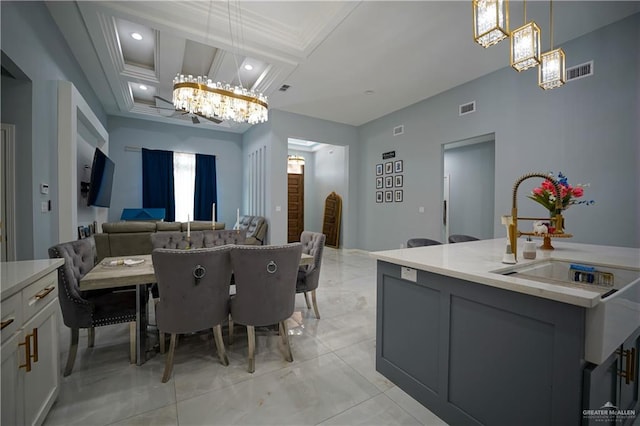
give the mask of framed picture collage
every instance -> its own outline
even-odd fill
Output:
[[[390,203],[394,202],[398,203],[403,201],[403,160],[395,160],[377,164],[376,165],[376,203]]]

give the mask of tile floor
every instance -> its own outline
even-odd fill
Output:
[[[97,328],[94,349],[86,348],[86,334],[82,334],[74,371],[70,376],[62,379],[60,393],[44,424],[53,425],[338,425],[446,425],[441,420],[375,371],[375,312],[376,300],[375,261],[365,252],[325,248],[317,301],[322,318],[318,321],[306,306],[302,295],[296,296],[296,310],[288,323],[294,362],[286,362],[279,347],[280,339],[275,333],[257,332],[256,370],[254,374],[247,373],[247,337],[237,327],[234,345],[226,347],[230,362],[228,367],[219,364],[211,332],[180,337],[176,352],[172,378],[165,384],[161,383],[165,357],[159,353],[140,367],[128,363],[128,326],[120,325]],[[66,361],[69,331],[61,325],[61,368]]]

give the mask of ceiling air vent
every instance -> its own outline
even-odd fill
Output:
[[[284,92],[287,91],[290,87],[290,85],[284,84],[277,90]]]
[[[476,108],[475,100],[471,102],[465,104],[459,105],[459,116],[461,116],[475,112]]]
[[[404,132],[404,126],[402,125],[400,125],[393,128],[393,135],[395,136],[402,135]]]
[[[566,82],[586,77],[593,75],[593,60],[588,62],[566,69]]]

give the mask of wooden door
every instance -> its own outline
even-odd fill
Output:
[[[288,176],[288,242],[300,242],[300,236],[304,228],[304,174],[294,174],[290,173]]]
[[[323,225],[323,232],[326,236],[326,246],[338,248],[339,246],[339,235],[341,216],[341,209],[342,201],[340,196],[333,191],[326,199],[325,203]]]

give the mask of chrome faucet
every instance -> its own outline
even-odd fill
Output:
[[[520,235],[532,233],[524,233],[518,230],[517,201],[517,191],[520,184],[525,180],[536,177],[548,180],[553,184],[556,192],[555,217],[551,218],[532,218],[524,217],[519,219],[524,220],[550,220],[554,222],[555,227],[554,234],[563,234],[563,217],[561,213],[563,208],[560,186],[556,179],[547,174],[541,173],[528,173],[517,179],[513,186],[512,199],[512,223],[508,223],[508,236],[514,256],[517,262],[517,239]]]

